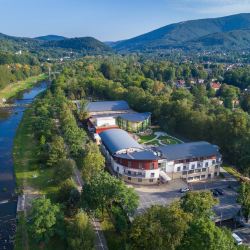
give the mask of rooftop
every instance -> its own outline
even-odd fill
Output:
[[[118,157],[123,159],[134,160],[155,160],[159,159],[159,157],[151,151],[148,151],[144,150],[142,151],[138,151],[130,153],[119,154]]]
[[[119,117],[120,117],[125,120],[127,120],[133,122],[138,122],[143,121],[149,118],[151,114],[150,112],[145,112],[147,113],[128,113],[119,115]]]
[[[156,147],[157,151],[161,152],[163,157],[170,161],[173,160],[179,160],[195,158],[200,157],[207,157],[215,155],[219,155],[219,150],[218,146],[209,143],[204,141],[199,141],[201,142],[195,142],[179,144],[162,146]]]
[[[125,131],[121,129],[109,129],[99,134],[102,140],[102,142],[112,155],[119,151],[125,149],[136,148],[143,149],[143,147]]]
[[[88,112],[95,112],[112,111],[127,110],[131,109],[130,108],[127,102],[123,100],[118,100],[120,101],[105,101],[89,102],[86,107]]]

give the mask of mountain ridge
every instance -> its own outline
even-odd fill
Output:
[[[243,13],[239,14],[216,18],[212,18],[192,20],[175,23],[164,26],[157,29],[138,36],[111,44],[113,48],[119,51],[135,51],[152,50],[160,48],[176,48],[176,47],[185,49],[193,46],[197,44],[198,40],[205,37],[213,34],[224,33],[232,31],[250,29],[250,13]],[[205,44],[207,45],[203,47],[209,47],[209,44]],[[193,43],[194,40],[196,43]],[[220,44],[223,45],[223,42]],[[186,43],[190,43],[189,45]]]

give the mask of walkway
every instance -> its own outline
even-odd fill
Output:
[[[95,218],[92,218],[91,221],[92,225],[96,235],[96,241],[95,246],[96,250],[108,250],[107,244],[102,230],[100,224],[99,220]],[[84,184],[83,179],[82,179],[80,171],[75,167],[74,170],[74,179],[77,186],[80,193]]]

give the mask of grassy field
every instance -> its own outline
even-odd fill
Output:
[[[228,173],[232,175],[238,179],[239,177],[240,179],[242,175],[234,168],[228,165],[223,164],[222,166]]]
[[[30,88],[39,81],[45,80],[47,77],[47,75],[45,74],[39,74],[41,75],[29,77],[25,80],[10,84],[3,89],[0,90],[0,99],[4,98],[7,99],[8,99],[15,96],[18,93],[26,89],[28,89]]]
[[[152,134],[150,135],[139,135],[139,139],[140,137],[139,142],[143,144],[143,143],[147,143],[147,142],[152,140],[157,137],[155,136],[157,135]]]
[[[31,117],[32,113],[31,109],[27,109],[25,113],[16,134],[13,151],[14,165],[17,184],[19,190],[25,193],[32,193],[37,195],[44,194],[52,199],[58,188],[51,180],[53,175],[53,170],[42,166],[38,163],[37,158],[37,148],[38,146],[33,134],[30,117]],[[27,229],[27,222],[25,217],[23,213],[18,213],[19,221],[17,227],[17,234],[15,244],[15,250],[26,250],[28,245],[28,249],[36,250],[41,249],[32,239],[29,235]],[[55,249],[65,249],[63,243],[57,238],[53,238],[49,244],[46,249],[50,250]]]

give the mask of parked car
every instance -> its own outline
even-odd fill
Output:
[[[219,195],[219,193],[214,189],[211,190],[211,191],[213,195],[213,196],[218,197]]]
[[[232,233],[232,235],[237,245],[242,245],[243,241],[242,240],[236,233]]]
[[[224,193],[223,189],[217,188],[215,189],[219,195],[224,195]]]
[[[191,190],[187,187],[184,188],[181,188],[180,191],[181,193],[185,193]]]

